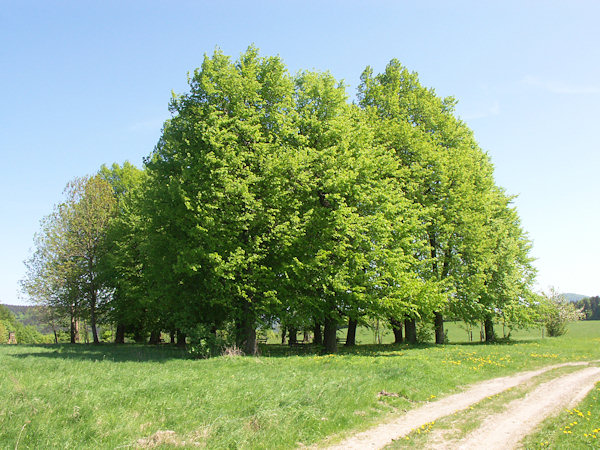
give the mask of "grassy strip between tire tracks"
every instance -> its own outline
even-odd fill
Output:
[[[288,349],[273,345],[263,348],[263,357],[223,357],[199,361],[185,359],[176,349],[166,346],[156,348],[145,346],[0,346],[0,448],[58,448],[103,448],[183,445],[216,448],[289,448],[316,443],[328,437],[365,429],[389,414],[408,409],[474,382],[560,362],[596,359],[600,358],[600,322],[582,322],[573,325],[568,335],[560,338],[529,340],[497,345],[461,344],[441,346],[424,345],[415,347],[362,345],[335,356],[320,356],[303,347],[303,355],[288,355]],[[379,396],[382,390],[393,395]]]
[[[525,382],[498,394],[492,395],[466,409],[445,417],[437,421],[428,423],[413,430],[410,434],[399,438],[385,448],[393,449],[408,448],[427,448],[433,442],[459,441],[478,428],[489,414],[501,413],[511,401],[523,398],[527,393],[535,389],[541,384],[556,378],[582,369],[582,366],[564,366],[544,372]]]

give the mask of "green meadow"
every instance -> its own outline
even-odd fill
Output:
[[[461,386],[480,380],[556,363],[600,358],[600,322],[589,321],[572,324],[568,334],[562,337],[541,339],[539,329],[512,335],[513,341],[500,344],[468,343],[465,328],[449,324],[449,337],[458,343],[441,346],[425,344],[415,346],[373,345],[374,331],[363,329],[359,334],[360,345],[351,349],[342,348],[339,354],[323,356],[310,346],[289,347],[273,344],[262,345],[260,357],[221,357],[205,360],[188,360],[180,350],[170,346],[110,345],[0,345],[0,448],[116,448],[182,445],[186,447],[233,448],[290,448],[317,443],[329,438],[331,443],[349,433],[367,428],[386,417],[455,391]],[[379,396],[382,390],[399,396]],[[384,342],[389,342],[390,336],[384,333]]]

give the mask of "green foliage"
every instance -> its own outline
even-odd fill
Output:
[[[574,303],[576,308],[580,309],[584,312],[585,316],[585,320],[600,320],[600,296],[595,296],[593,297],[585,298],[577,301]]]
[[[0,321],[0,344],[4,344],[8,342],[8,334],[9,332],[7,327],[1,319]]]
[[[427,322],[417,322],[417,343],[430,343],[434,341],[434,332],[431,324]]]
[[[212,323],[219,326],[228,318],[253,327],[259,317],[279,303],[274,287],[275,279],[281,279],[281,257],[294,230],[292,203],[281,200],[290,195],[281,184],[285,182],[280,164],[290,161],[285,155],[296,130],[288,124],[293,116],[284,113],[292,108],[293,82],[278,57],[261,58],[255,48],[251,48],[235,63],[218,51],[211,58],[205,57],[202,67],[196,70],[190,81],[191,92],[173,99],[171,107],[174,117],[165,125],[162,137],[153,154],[145,163],[150,177],[144,205],[149,218],[148,274],[153,298],[160,298],[176,312],[175,323],[179,328],[188,328],[200,323]]]
[[[9,309],[5,306],[0,304],[0,320],[7,320],[11,321],[14,320],[14,316]]]
[[[60,325],[56,323],[52,325],[50,317],[51,313],[46,307],[34,305],[3,305],[12,312],[15,317],[15,319],[24,325],[28,326],[29,325],[35,327],[42,335],[52,334],[53,326],[60,329]]]
[[[359,90],[359,102],[374,123],[377,141],[394,150],[397,157],[403,164],[402,178],[408,198],[418,205],[421,227],[412,230],[413,244],[411,250],[419,255],[419,264],[412,267],[428,283],[430,295],[420,295],[413,308],[425,314],[443,309],[446,302],[449,313],[468,321],[477,321],[492,314],[501,314],[508,306],[513,311],[522,305],[519,300],[529,295],[533,272],[529,255],[530,244],[521,228],[515,211],[510,206],[510,199],[494,184],[493,169],[488,157],[478,146],[466,125],[454,116],[455,99],[440,99],[433,90],[421,86],[417,74],[410,72],[396,60],[392,60],[382,74],[374,75],[369,67],[363,73]]]
[[[0,343],[4,343],[8,342],[8,335],[10,332],[14,332],[18,344],[30,344],[47,343],[52,342],[51,336],[44,336],[33,326],[29,325],[25,325],[18,321],[10,310],[3,305],[0,305]]]
[[[111,188],[107,181],[97,175],[93,177],[76,178],[67,184],[65,191],[65,202],[55,206],[53,213],[42,219],[42,228],[35,238],[35,251],[25,263],[27,268],[27,275],[22,281],[22,289],[34,303],[50,308],[53,319],[70,316],[72,325],[88,312],[94,338],[94,342],[98,342],[96,327],[98,312],[107,299],[107,292],[98,276],[100,260],[103,252],[107,228],[115,211],[115,203]]]
[[[144,185],[147,178],[144,171],[127,162],[121,166],[114,164],[110,167],[102,166],[98,174],[111,185],[116,205],[116,212],[107,228],[104,252],[98,266],[98,277],[111,293],[105,308],[106,320],[114,324],[122,326],[129,332],[139,335],[158,327],[160,313],[157,309],[157,305],[149,301],[147,291],[147,280],[144,274],[145,257],[144,250],[146,232],[142,218],[142,201]],[[163,322],[162,327],[167,328],[167,324]]]
[[[291,76],[280,57],[263,57],[251,46],[236,61],[216,49],[189,77],[189,91],[173,97],[169,106],[173,117],[165,123],[158,143],[141,171],[129,163],[102,167],[96,176],[76,179],[66,187],[67,200],[43,221],[23,287],[34,301],[51,307],[53,324],[68,316],[73,331],[78,319],[86,318],[95,330],[95,322],[103,319],[140,340],[151,333],[187,331],[193,340],[192,351],[199,356],[214,355],[221,344],[210,339],[230,325],[235,342],[248,354],[256,352],[255,330],[277,324],[304,330],[322,326],[326,351],[335,353],[337,325],[352,320],[380,320],[435,317],[439,325],[443,313],[472,323],[499,317],[511,327],[526,326],[535,320],[529,312],[534,272],[529,255],[531,245],[508,195],[494,183],[492,164],[465,123],[456,117],[453,98],[442,98],[394,59],[376,76],[369,67],[362,74],[357,105],[349,102],[346,87],[327,72],[302,71]]]
[[[187,347],[188,353],[192,358],[196,358],[203,359],[221,355],[226,347],[233,344],[231,340],[211,329],[206,325],[202,324],[198,324],[195,328],[189,328],[184,330],[189,340],[189,343]]]

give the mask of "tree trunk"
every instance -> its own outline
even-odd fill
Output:
[[[288,330],[289,335],[288,342],[288,343],[290,346],[297,345],[297,329],[292,327],[291,326]]]
[[[75,310],[73,306],[71,308],[70,317],[71,321],[70,328],[70,342],[73,344],[78,343],[80,338],[79,337],[79,326],[75,312]]]
[[[390,322],[394,335],[394,344],[401,344],[403,341],[403,333],[402,322],[399,320],[392,318],[391,317]]]
[[[320,323],[316,322],[313,329],[314,334],[313,343],[313,344],[318,345],[322,345],[323,343],[323,339],[321,325]]]
[[[355,346],[356,344],[356,336],[357,324],[357,320],[355,319],[350,318],[349,321],[348,325],[347,336],[345,346]]]
[[[416,344],[417,342],[416,327],[416,320],[413,318],[407,318],[404,322],[407,343],[412,344]]]
[[[160,342],[160,331],[151,331],[149,341],[149,345],[158,345]]]
[[[285,326],[281,326],[281,344],[284,345],[285,345],[286,337],[287,330]]]
[[[337,325],[336,321],[331,318],[326,318],[324,326],[324,339],[325,353],[337,353]]]
[[[141,344],[145,343],[147,334],[146,334],[142,328],[138,325],[134,331],[134,333],[133,338],[136,343]]]
[[[244,343],[243,350],[246,355],[257,355],[258,351],[256,336],[256,330],[254,326],[254,321],[249,319],[245,323],[245,334],[244,332],[245,338]]]
[[[125,327],[124,325],[119,323],[116,328],[115,337],[115,344],[124,344],[125,334]]]
[[[186,334],[181,331],[182,330],[177,329],[176,333],[177,335],[177,347],[184,348],[186,347]]]
[[[169,334],[170,338],[170,344],[175,344],[175,338],[176,332],[173,330],[171,330]]]
[[[443,316],[440,312],[435,312],[434,315],[435,338],[435,344],[444,344],[445,342],[444,323]]]
[[[55,345],[56,344],[58,344],[58,335],[56,330],[53,330],[54,336]]]
[[[485,334],[485,341],[487,342],[491,342],[495,341],[495,337],[493,321],[491,318],[485,318],[484,324]]]
[[[97,294],[95,290],[92,290],[90,300],[90,316],[91,326],[93,338],[93,343],[97,345],[99,341],[97,330],[96,317],[96,310]]]
[[[236,329],[237,333],[236,340],[237,344],[243,351],[247,355],[257,355],[258,349],[256,338],[255,319],[254,313],[252,310],[250,302],[242,299],[241,310],[241,316],[236,324]]]

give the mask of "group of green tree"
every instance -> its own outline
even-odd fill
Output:
[[[576,301],[575,304],[576,308],[580,309],[585,315],[585,320],[600,320],[600,296],[595,296],[593,297],[586,298]]]
[[[449,318],[485,324],[486,340],[494,340],[493,322],[500,318],[514,327],[532,322],[538,298],[531,291],[534,276],[529,241],[510,198],[495,182],[490,158],[477,144],[471,130],[455,115],[455,99],[438,97],[433,89],[421,86],[418,76],[393,59],[379,75],[368,67],[363,73],[355,102],[350,101],[344,85],[327,72],[305,71],[292,75],[279,57],[264,57],[252,46],[235,61],[218,51],[205,57],[201,67],[189,75],[189,92],[171,98],[171,119],[165,122],[158,144],[139,170],[131,164],[104,166],[94,175],[75,179],[65,188],[65,199],[42,222],[22,286],[33,301],[51,307],[50,320],[69,325],[72,343],[78,340],[78,322],[84,318],[91,326],[94,342],[98,342],[98,322],[114,324],[117,343],[127,335],[157,343],[161,332],[172,333],[183,343],[186,335],[199,339],[226,335],[248,354],[255,353],[257,329],[278,325],[289,330],[309,330],[328,353],[337,350],[336,331],[341,324],[349,324],[348,344],[352,344],[356,324],[375,318],[391,323],[398,341],[415,342],[417,321],[432,323],[437,344],[445,342],[444,320]]]
[[[5,344],[9,342],[9,333],[14,333],[15,339],[17,343],[30,344],[48,343],[51,342],[51,338],[41,333],[32,325],[26,325],[17,319],[10,309],[3,305],[0,305],[0,344]]]

